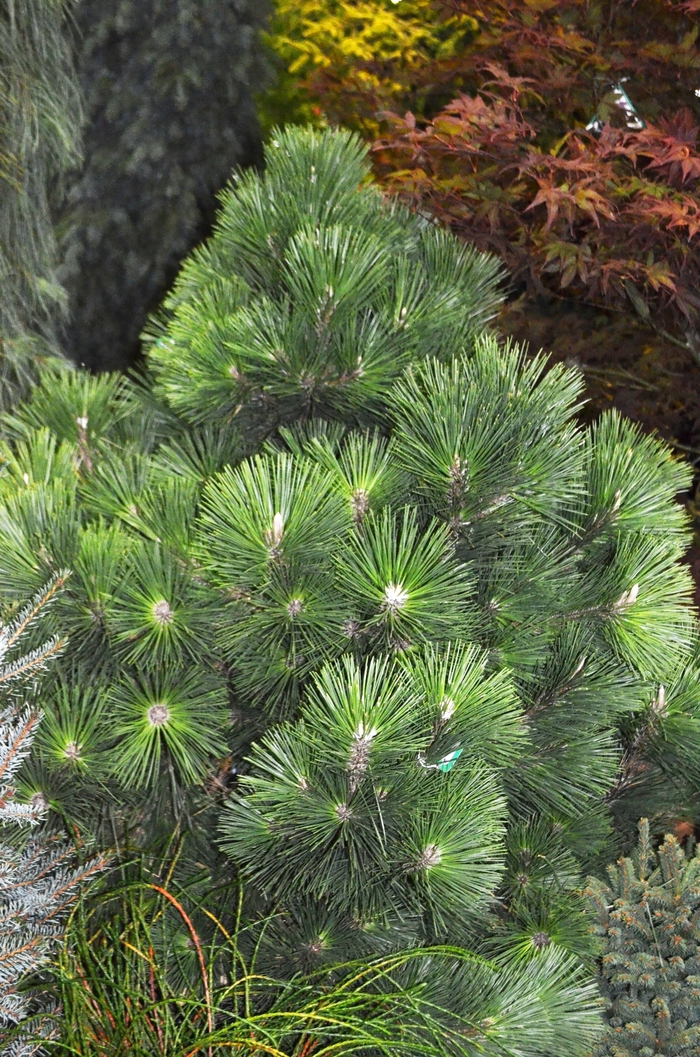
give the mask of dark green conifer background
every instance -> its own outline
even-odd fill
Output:
[[[75,6],[74,57],[85,107],[83,166],[70,178],[66,202],[56,218],[60,245],[60,279],[68,294],[70,318],[63,338],[66,351],[76,363],[98,370],[124,369],[135,359],[146,314],[158,305],[185,254],[207,234],[215,213],[215,195],[235,168],[260,161],[260,139],[252,94],[267,76],[257,35],[267,15],[267,3],[254,0],[83,0]]]
[[[29,387],[34,363],[48,355],[60,355],[57,329],[66,312],[65,294],[56,275],[56,245],[52,214],[60,202],[67,169],[79,163],[82,106],[71,57],[67,22],[73,9],[73,0],[10,0],[0,6],[0,289],[0,408],[8,407]]]

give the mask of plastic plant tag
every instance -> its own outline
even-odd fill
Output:
[[[603,100],[603,104],[609,103],[623,111],[626,119],[626,125],[629,130],[639,131],[645,127],[644,121],[639,117],[633,104],[622,86],[622,81],[613,86],[608,96]],[[603,121],[597,113],[586,126],[586,130],[597,134],[602,131]]]
[[[625,112],[627,128],[631,130],[638,131],[644,128],[644,122],[638,115],[635,108],[627,94],[620,84],[617,84],[613,90],[613,94],[615,101],[615,105]]]
[[[461,754],[463,750],[460,748],[446,755],[438,764],[438,769],[443,772],[449,772],[452,768]]]

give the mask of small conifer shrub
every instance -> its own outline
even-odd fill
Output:
[[[679,809],[698,780],[700,706],[690,576],[679,563],[689,540],[683,511],[673,500],[690,475],[662,444],[610,413],[588,428],[576,420],[583,385],[578,372],[497,340],[487,327],[499,301],[497,265],[380,194],[369,181],[366,154],[350,133],[291,129],[272,138],[263,175],[245,174],[225,193],[215,234],[189,258],[147,338],[150,385],[50,371],[5,425],[0,482],[0,591],[7,600],[23,597],[60,566],[74,570],[54,617],[71,637],[24,787],[87,828],[130,824],[142,842],[173,820],[214,855],[217,839],[246,879],[252,905],[277,910],[261,944],[287,968],[340,960],[412,943],[493,941],[531,960],[553,947],[580,952],[586,942],[582,908],[566,895],[638,816],[641,797],[661,812]],[[484,925],[496,892],[497,921]]]
[[[596,916],[595,932],[602,940],[603,952],[599,962],[598,980],[606,1005],[607,1030],[595,1052],[600,1057],[657,1053],[695,1057],[700,1051],[700,855],[686,855],[674,836],[668,836],[656,851],[651,841],[649,822],[644,818],[639,825],[639,839],[635,852],[609,868],[609,882],[590,880],[587,892]]]

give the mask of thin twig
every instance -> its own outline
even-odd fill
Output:
[[[209,1034],[213,1033],[213,1021],[211,1009],[211,999],[203,956],[196,931],[190,919],[181,904],[166,889],[154,884],[147,885],[163,896],[177,909],[186,925],[197,953],[204,990],[205,999],[207,1010],[207,1019]],[[209,1045],[208,1050],[209,1057],[211,1057],[212,1049]]]

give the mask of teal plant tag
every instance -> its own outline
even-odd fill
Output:
[[[455,750],[445,756],[438,764],[438,769],[445,773],[450,771],[461,754],[462,754],[462,748]]]

